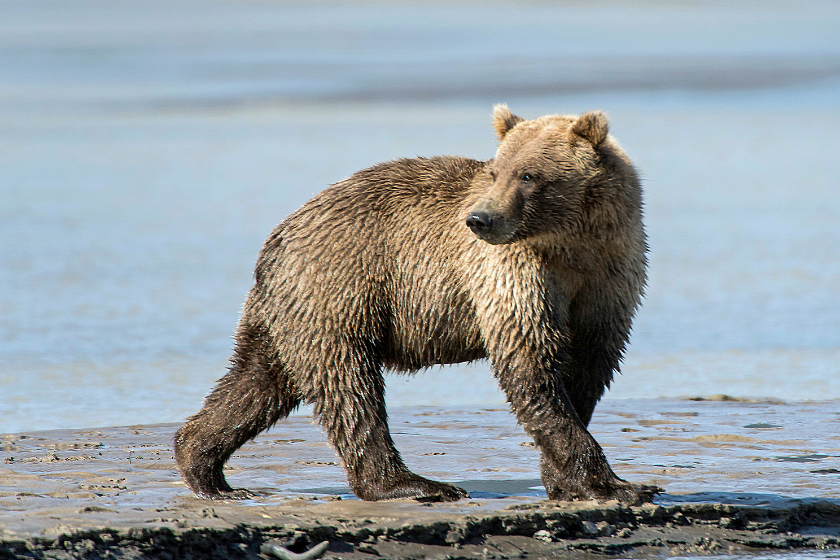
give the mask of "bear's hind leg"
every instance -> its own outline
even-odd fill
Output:
[[[261,327],[242,327],[237,335],[237,344],[229,371],[217,384],[205,401],[203,408],[189,419],[177,432],[174,441],[176,463],[186,485],[199,497],[214,499],[239,499],[251,497],[252,493],[243,489],[233,490],[224,478],[223,465],[239,447],[289,414],[300,404],[300,395],[281,364],[272,359],[274,355],[268,333]]]
[[[356,361],[358,365],[341,370],[322,373],[315,378],[321,382],[314,389],[315,412],[326,432],[330,442],[337,451],[347,472],[349,485],[360,499],[372,501],[410,498],[422,501],[454,501],[468,496],[467,492],[452,485],[427,479],[412,472],[405,466],[389,433],[384,396],[384,382],[380,366],[362,358]]]

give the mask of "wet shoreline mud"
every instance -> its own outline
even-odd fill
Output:
[[[0,435],[0,558],[268,558],[259,549],[269,543],[300,553],[328,540],[327,558],[515,558],[615,556],[640,557],[824,550],[840,555],[840,413],[838,402],[812,403],[717,400],[652,399],[602,402],[590,426],[619,476],[638,483],[658,485],[666,490],[651,504],[632,508],[614,502],[548,502],[539,480],[537,452],[506,410],[499,408],[404,408],[390,412],[392,434],[409,467],[423,475],[460,484],[471,493],[471,498],[448,504],[408,502],[365,503],[350,495],[342,470],[316,424],[306,417],[292,417],[244,447],[230,460],[227,476],[230,483],[261,493],[257,498],[241,502],[211,502],[193,498],[175,472],[170,442],[177,424],[81,430],[59,430]]]

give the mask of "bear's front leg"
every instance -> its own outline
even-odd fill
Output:
[[[565,391],[560,375],[554,367],[547,371],[539,367],[526,368],[510,366],[495,369],[497,376],[515,415],[542,453],[541,466],[541,475],[548,497],[553,500],[590,499],[608,500],[615,499],[630,504],[637,504],[651,500],[651,490],[631,484],[617,477],[609,465],[603,451],[582,423]]]
[[[652,501],[654,495],[662,490],[656,486],[636,485],[619,478],[613,473],[605,459],[589,465],[590,472],[596,471],[601,467],[606,466],[608,473],[602,472],[594,476],[590,475],[583,477],[589,482],[581,484],[577,478],[568,476],[566,472],[560,470],[555,466],[556,462],[543,451],[541,459],[541,478],[549,499],[562,501],[600,499],[616,499],[624,503],[635,505]]]

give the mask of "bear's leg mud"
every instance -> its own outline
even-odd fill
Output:
[[[551,460],[546,458],[544,452],[541,461],[541,477],[549,499],[561,501],[566,501],[596,499],[615,499],[630,505],[638,505],[651,502],[655,494],[661,493],[662,489],[654,486],[636,485],[623,480],[614,475],[610,469],[611,476],[602,477],[607,482],[594,491],[592,486],[587,487],[576,483],[556,468]]]
[[[404,464],[389,432],[384,397],[384,382],[380,367],[365,363],[365,359],[359,359],[360,364],[355,371],[334,371],[321,376],[323,384],[318,391],[319,396],[315,398],[315,410],[332,444],[341,458],[347,473],[349,485],[360,499],[371,501],[411,498],[421,501],[455,501],[469,496],[466,491],[449,484],[426,479],[410,471]]]
[[[237,345],[229,372],[220,380],[205,401],[203,408],[189,419],[176,433],[174,442],[176,462],[185,484],[199,497],[214,499],[241,499],[253,497],[253,493],[243,489],[234,489],[226,482],[223,472],[224,463],[239,447],[289,414],[300,404],[300,395],[281,365],[272,360],[268,335],[263,329],[242,326],[237,335]]]

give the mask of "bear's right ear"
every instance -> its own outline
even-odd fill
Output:
[[[494,106],[493,118],[493,122],[495,130],[499,139],[502,140],[510,130],[525,119],[512,114],[506,104],[499,104]]]
[[[596,148],[606,139],[609,131],[609,126],[606,116],[600,111],[590,111],[580,116],[571,126],[571,131],[575,134],[587,140]]]

